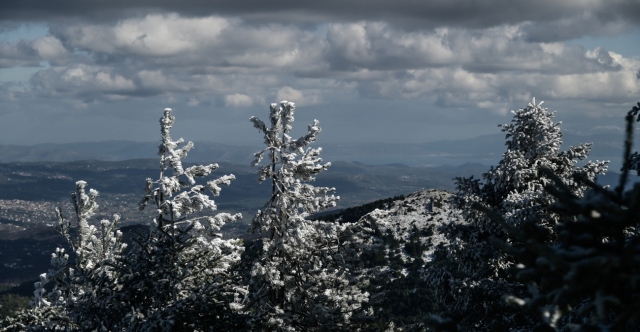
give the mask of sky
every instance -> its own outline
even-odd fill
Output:
[[[313,119],[318,119],[323,130],[319,142],[356,142],[412,143],[462,139],[500,132],[497,125],[511,121],[511,111],[526,106],[534,97],[555,112],[564,129],[580,133],[622,131],[624,114],[640,99],[640,0],[489,0],[479,1],[457,0],[326,0],[322,1],[112,0],[78,1],[3,0],[0,4],[0,144],[23,145],[114,140],[159,141],[158,120],[166,106],[174,109],[174,137],[238,145],[261,145],[262,137],[248,120],[252,115],[266,120],[270,103],[287,100],[297,103],[295,133],[302,133]]]

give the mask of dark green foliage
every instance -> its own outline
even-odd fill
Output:
[[[419,238],[433,232],[433,225],[420,229],[414,225],[408,228],[406,238],[397,238],[390,229],[384,230],[384,225],[378,224],[375,218],[368,216],[359,221],[366,224],[371,239],[375,239],[373,245],[366,249],[361,257],[365,268],[371,269],[376,276],[370,279],[370,284],[366,289],[372,294],[378,294],[373,302],[372,308],[375,315],[375,321],[366,326],[373,331],[387,330],[390,324],[405,331],[419,331],[424,328],[423,324],[424,318],[436,311],[434,295],[430,282],[423,277],[425,262],[422,257],[424,251],[428,250],[430,246],[428,242],[423,243]],[[400,208],[407,208],[410,206],[404,206]],[[393,220],[388,221],[393,224]]]
[[[167,321],[170,331],[186,331],[241,330],[246,329],[245,320],[230,309],[229,303],[233,302],[233,294],[228,291],[229,285],[240,282],[238,278],[217,276],[207,270],[216,268],[217,260],[222,258],[198,247],[196,243],[197,239],[190,232],[190,228],[178,228],[173,235],[157,230],[137,240],[137,248],[125,258],[122,268],[120,284],[126,290],[125,305],[119,307],[120,312],[113,313],[112,317],[124,317],[133,308],[142,315],[129,317],[130,322],[117,322],[132,330],[154,327],[148,320]],[[191,279],[197,279],[204,283],[189,286]],[[185,252],[196,250],[195,254],[185,256]],[[113,304],[106,308],[118,308],[117,303]],[[182,268],[168,268],[175,266]],[[157,324],[156,328],[163,326]]]

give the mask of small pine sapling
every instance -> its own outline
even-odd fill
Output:
[[[40,275],[40,279],[35,285],[33,309],[23,311],[14,320],[8,320],[2,328],[8,331],[34,329],[75,331],[76,330],[91,330],[101,326],[104,312],[100,310],[100,306],[113,300],[117,286],[121,259],[126,245],[122,241],[122,234],[117,228],[120,218],[116,213],[112,220],[104,219],[97,226],[90,224],[90,220],[95,214],[98,208],[96,200],[99,195],[98,191],[91,189],[87,194],[85,181],[77,181],[76,191],[71,194],[76,216],[75,223],[64,217],[61,208],[55,209],[59,220],[52,226],[65,238],[76,258],[70,261],[69,254],[62,248],[57,248],[51,259],[52,269]],[[53,287],[46,287],[52,283]]]

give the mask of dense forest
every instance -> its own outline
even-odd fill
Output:
[[[51,268],[40,275],[29,307],[15,312],[1,312],[0,331],[488,331],[638,331],[640,324],[640,185],[627,186],[632,171],[640,174],[640,156],[631,145],[635,122],[640,120],[640,102],[627,113],[624,163],[618,185],[612,188],[599,185],[595,178],[607,172],[607,161],[588,161],[591,144],[586,143],[563,150],[560,123],[554,122],[554,114],[533,99],[526,107],[513,112],[512,122],[501,126],[507,145],[501,161],[479,177],[457,177],[455,193],[431,190],[386,199],[332,213],[322,212],[337,205],[339,189],[312,185],[317,175],[330,169],[331,164],[322,161],[320,148],[312,148],[322,130],[316,119],[301,138],[291,137],[296,105],[286,101],[271,105],[267,122],[252,116],[251,123],[263,135],[265,147],[254,154],[257,177],[271,196],[253,218],[249,231],[256,235],[242,239],[226,238],[220,228],[241,218],[240,214],[218,213],[214,197],[224,194],[223,187],[233,185],[234,175],[211,176],[219,164],[183,166],[183,160],[195,145],[170,137],[175,118],[167,108],[160,120],[159,177],[139,180],[146,186],[138,207],[155,211],[153,223],[125,241],[118,216],[95,221],[100,194],[80,179],[71,197],[76,215],[68,216],[58,209],[54,228],[67,240],[67,248],[52,248]],[[20,299],[6,297],[21,307]]]

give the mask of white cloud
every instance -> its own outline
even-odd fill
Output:
[[[76,89],[83,90],[83,87],[91,86],[102,91],[130,91],[135,88],[135,84],[130,80],[118,74],[110,73],[101,68],[82,65],[78,65],[67,69],[61,72],[59,76],[61,84],[68,88],[73,87]]]
[[[248,107],[253,105],[253,101],[251,97],[247,95],[236,93],[237,94],[227,95],[224,98],[224,100],[225,106],[230,107],[237,108],[244,107]]]
[[[33,47],[41,58],[46,61],[54,61],[60,58],[67,57],[68,53],[66,49],[63,45],[60,40],[55,37],[51,36],[46,36],[41,38],[36,39],[33,43]]]
[[[539,86],[538,89],[543,90],[545,94],[555,99],[567,99],[597,101],[609,101],[630,99],[640,95],[640,83],[636,74],[624,71],[611,73],[607,72],[553,76],[544,79],[545,86]]]
[[[66,38],[71,46],[78,47],[94,52],[109,53],[117,53],[157,57],[177,55],[194,51],[203,47],[215,45],[221,32],[231,24],[228,19],[218,17],[192,18],[184,18],[175,14],[165,15],[151,14],[140,18],[131,18],[118,22],[115,26],[103,25],[74,25],[58,28],[58,32]]]
[[[437,29],[433,31],[409,32],[391,28],[388,24],[380,22],[361,22],[349,24],[333,24],[328,28],[327,39],[330,49],[327,56],[333,68],[353,70],[359,68],[413,68],[421,66],[438,66],[455,63],[458,59],[451,48],[447,43],[447,29]]]
[[[385,22],[332,23],[327,25],[326,35],[291,25],[265,24],[252,26],[237,19],[218,17],[187,18],[172,14],[154,14],[125,20],[113,25],[80,25],[54,29],[59,35],[39,39],[22,47],[39,52],[41,58],[63,56],[68,48],[77,47],[101,63],[78,65],[58,68],[65,89],[42,83],[60,95],[66,93],[88,95],[98,99],[105,98],[170,94],[184,94],[184,100],[221,98],[228,107],[246,107],[269,99],[273,86],[284,86],[276,92],[277,99],[291,99],[301,104],[312,105],[326,102],[321,96],[347,92],[365,98],[436,98],[436,104],[443,107],[505,108],[505,104],[526,99],[533,95],[572,100],[587,98],[595,101],[629,97],[638,91],[636,62],[600,48],[586,51],[578,46],[561,43],[531,43],[524,39],[527,23],[507,25],[483,29],[442,28],[418,31],[405,31]],[[85,78],[72,77],[78,71],[85,74]],[[38,75],[36,82],[49,75]],[[100,67],[99,72],[87,70]]]
[[[39,71],[31,78],[32,92],[36,92],[39,96],[62,98],[75,105],[85,105],[96,100],[117,101],[125,100],[129,94],[133,93],[137,88],[134,82],[120,74],[112,72],[110,68],[106,68],[97,66],[79,65],[67,67],[55,67]],[[33,96],[33,93],[29,93],[24,96]]]
[[[622,66],[625,70],[633,73],[634,72],[640,75],[640,54],[633,58],[626,58],[621,55],[614,52],[608,52],[609,56],[617,63]]]
[[[317,104],[321,103],[321,99],[318,94],[311,91],[305,91],[297,90],[289,86],[285,86],[278,90],[276,98],[279,101],[286,100],[297,103],[295,105],[306,106]]]

